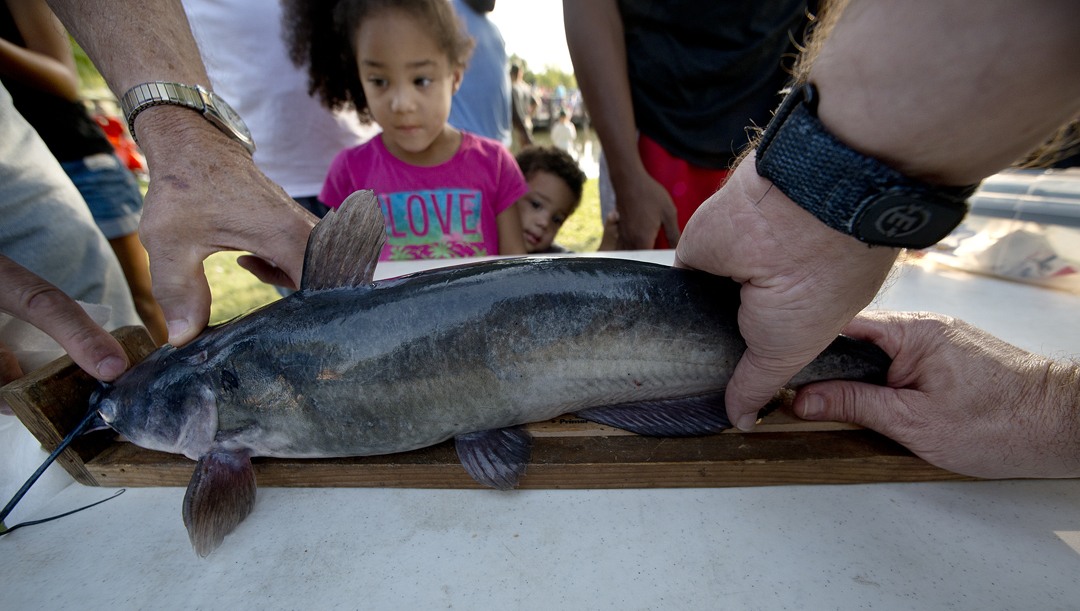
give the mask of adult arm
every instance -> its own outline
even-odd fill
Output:
[[[1020,349],[963,322],[940,315],[921,313],[872,312],[857,318],[846,328],[844,333],[879,344],[893,359],[886,387],[860,383],[835,381],[808,385],[797,393],[794,406],[796,414],[807,419],[851,422],[866,426],[894,439],[931,464],[966,475],[989,478],[1020,477],[1080,477],[1080,367],[1076,363],[1058,362]]]
[[[808,74],[821,95],[817,113],[825,126],[849,147],[878,158],[910,176],[943,185],[969,184],[999,170],[1040,142],[1080,109],[1080,63],[1074,62],[1075,33],[1080,27],[1080,5],[1066,0],[996,0],[979,4],[978,11],[962,0],[854,0],[844,12]],[[687,226],[677,252],[677,263],[734,278],[743,283],[739,325],[748,345],[725,394],[729,416],[742,429],[753,428],[753,414],[797,371],[811,360],[876,294],[897,254],[893,248],[869,247],[820,223],[755,172],[752,154],[735,171],[729,183],[701,207]]]
[[[201,261],[220,249],[248,251],[268,261],[286,274],[294,286],[299,284],[306,238],[317,219],[298,205],[257,169],[245,150],[192,110],[172,105],[160,105],[145,110],[136,118],[135,129],[148,162],[151,180],[139,233],[149,255],[154,297],[161,306],[169,328],[170,344],[181,345],[193,339],[208,323],[211,297]],[[169,81],[211,87],[180,2],[167,0],[148,0],[135,7],[122,0],[50,0],[50,5],[97,66],[114,93],[120,96],[132,86],[149,81]]]
[[[616,207],[619,212],[619,249],[651,249],[662,225],[670,245],[678,244],[679,234],[677,212],[670,194],[648,174],[638,152],[636,127],[628,73],[624,31],[616,0],[564,0],[563,7],[567,42],[574,66],[575,75],[604,151],[616,197]]]
[[[61,24],[43,0],[5,0],[16,26],[26,46],[22,47],[4,39],[0,39],[0,74],[22,84],[73,102],[79,98],[79,84],[77,72],[68,38]]]
[[[128,367],[127,358],[119,342],[94,322],[78,304],[57,288],[5,256],[0,255],[0,284],[5,288],[0,293],[0,311],[26,322],[45,332],[64,348],[76,364],[98,380],[112,381]],[[0,343],[0,386],[18,378],[23,374],[10,350]],[[0,413],[7,411],[5,406],[0,406]]]

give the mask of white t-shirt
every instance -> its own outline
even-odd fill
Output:
[[[362,144],[380,131],[376,124],[361,125],[354,111],[332,113],[307,93],[307,72],[291,64],[281,34],[282,9],[279,2],[260,0],[182,0],[214,90],[239,113],[249,128],[257,147],[253,161],[272,180],[294,198],[313,196],[319,193],[331,161],[339,151]]]
[[[573,153],[573,146],[577,137],[575,125],[568,121],[565,123],[557,121],[552,125],[550,133],[553,145],[570,153]]]

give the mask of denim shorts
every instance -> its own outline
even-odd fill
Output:
[[[113,153],[101,153],[78,160],[60,163],[63,168],[84,198],[96,223],[106,238],[113,239],[137,232],[143,205],[143,199],[136,178]]]

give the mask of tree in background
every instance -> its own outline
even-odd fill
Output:
[[[536,73],[529,69],[527,61],[516,54],[510,56],[510,63],[520,65],[524,72],[524,80],[531,85],[552,90],[561,84],[568,90],[577,89],[577,84],[576,79],[573,73],[568,73],[563,71],[556,66],[551,64],[545,65],[543,73]]]

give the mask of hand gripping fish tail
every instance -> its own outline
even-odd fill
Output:
[[[184,501],[183,516],[195,551],[203,557],[213,551],[252,509],[256,489],[251,457],[316,458],[377,455],[408,451],[453,439],[463,467],[478,483],[505,491],[518,485],[531,456],[530,437],[517,426],[571,413],[647,435],[705,435],[729,428],[722,393],[746,345],[738,332],[739,284],[701,272],[622,260],[587,258],[520,258],[449,267],[376,282],[372,279],[386,235],[380,204],[370,191],[359,191],[319,223],[309,236],[301,288],[295,294],[209,330],[182,348],[162,347],[103,391],[92,405],[110,426],[141,447],[185,455],[198,462]],[[839,378],[883,381],[890,361],[877,347],[842,337],[797,377],[796,383]]]

